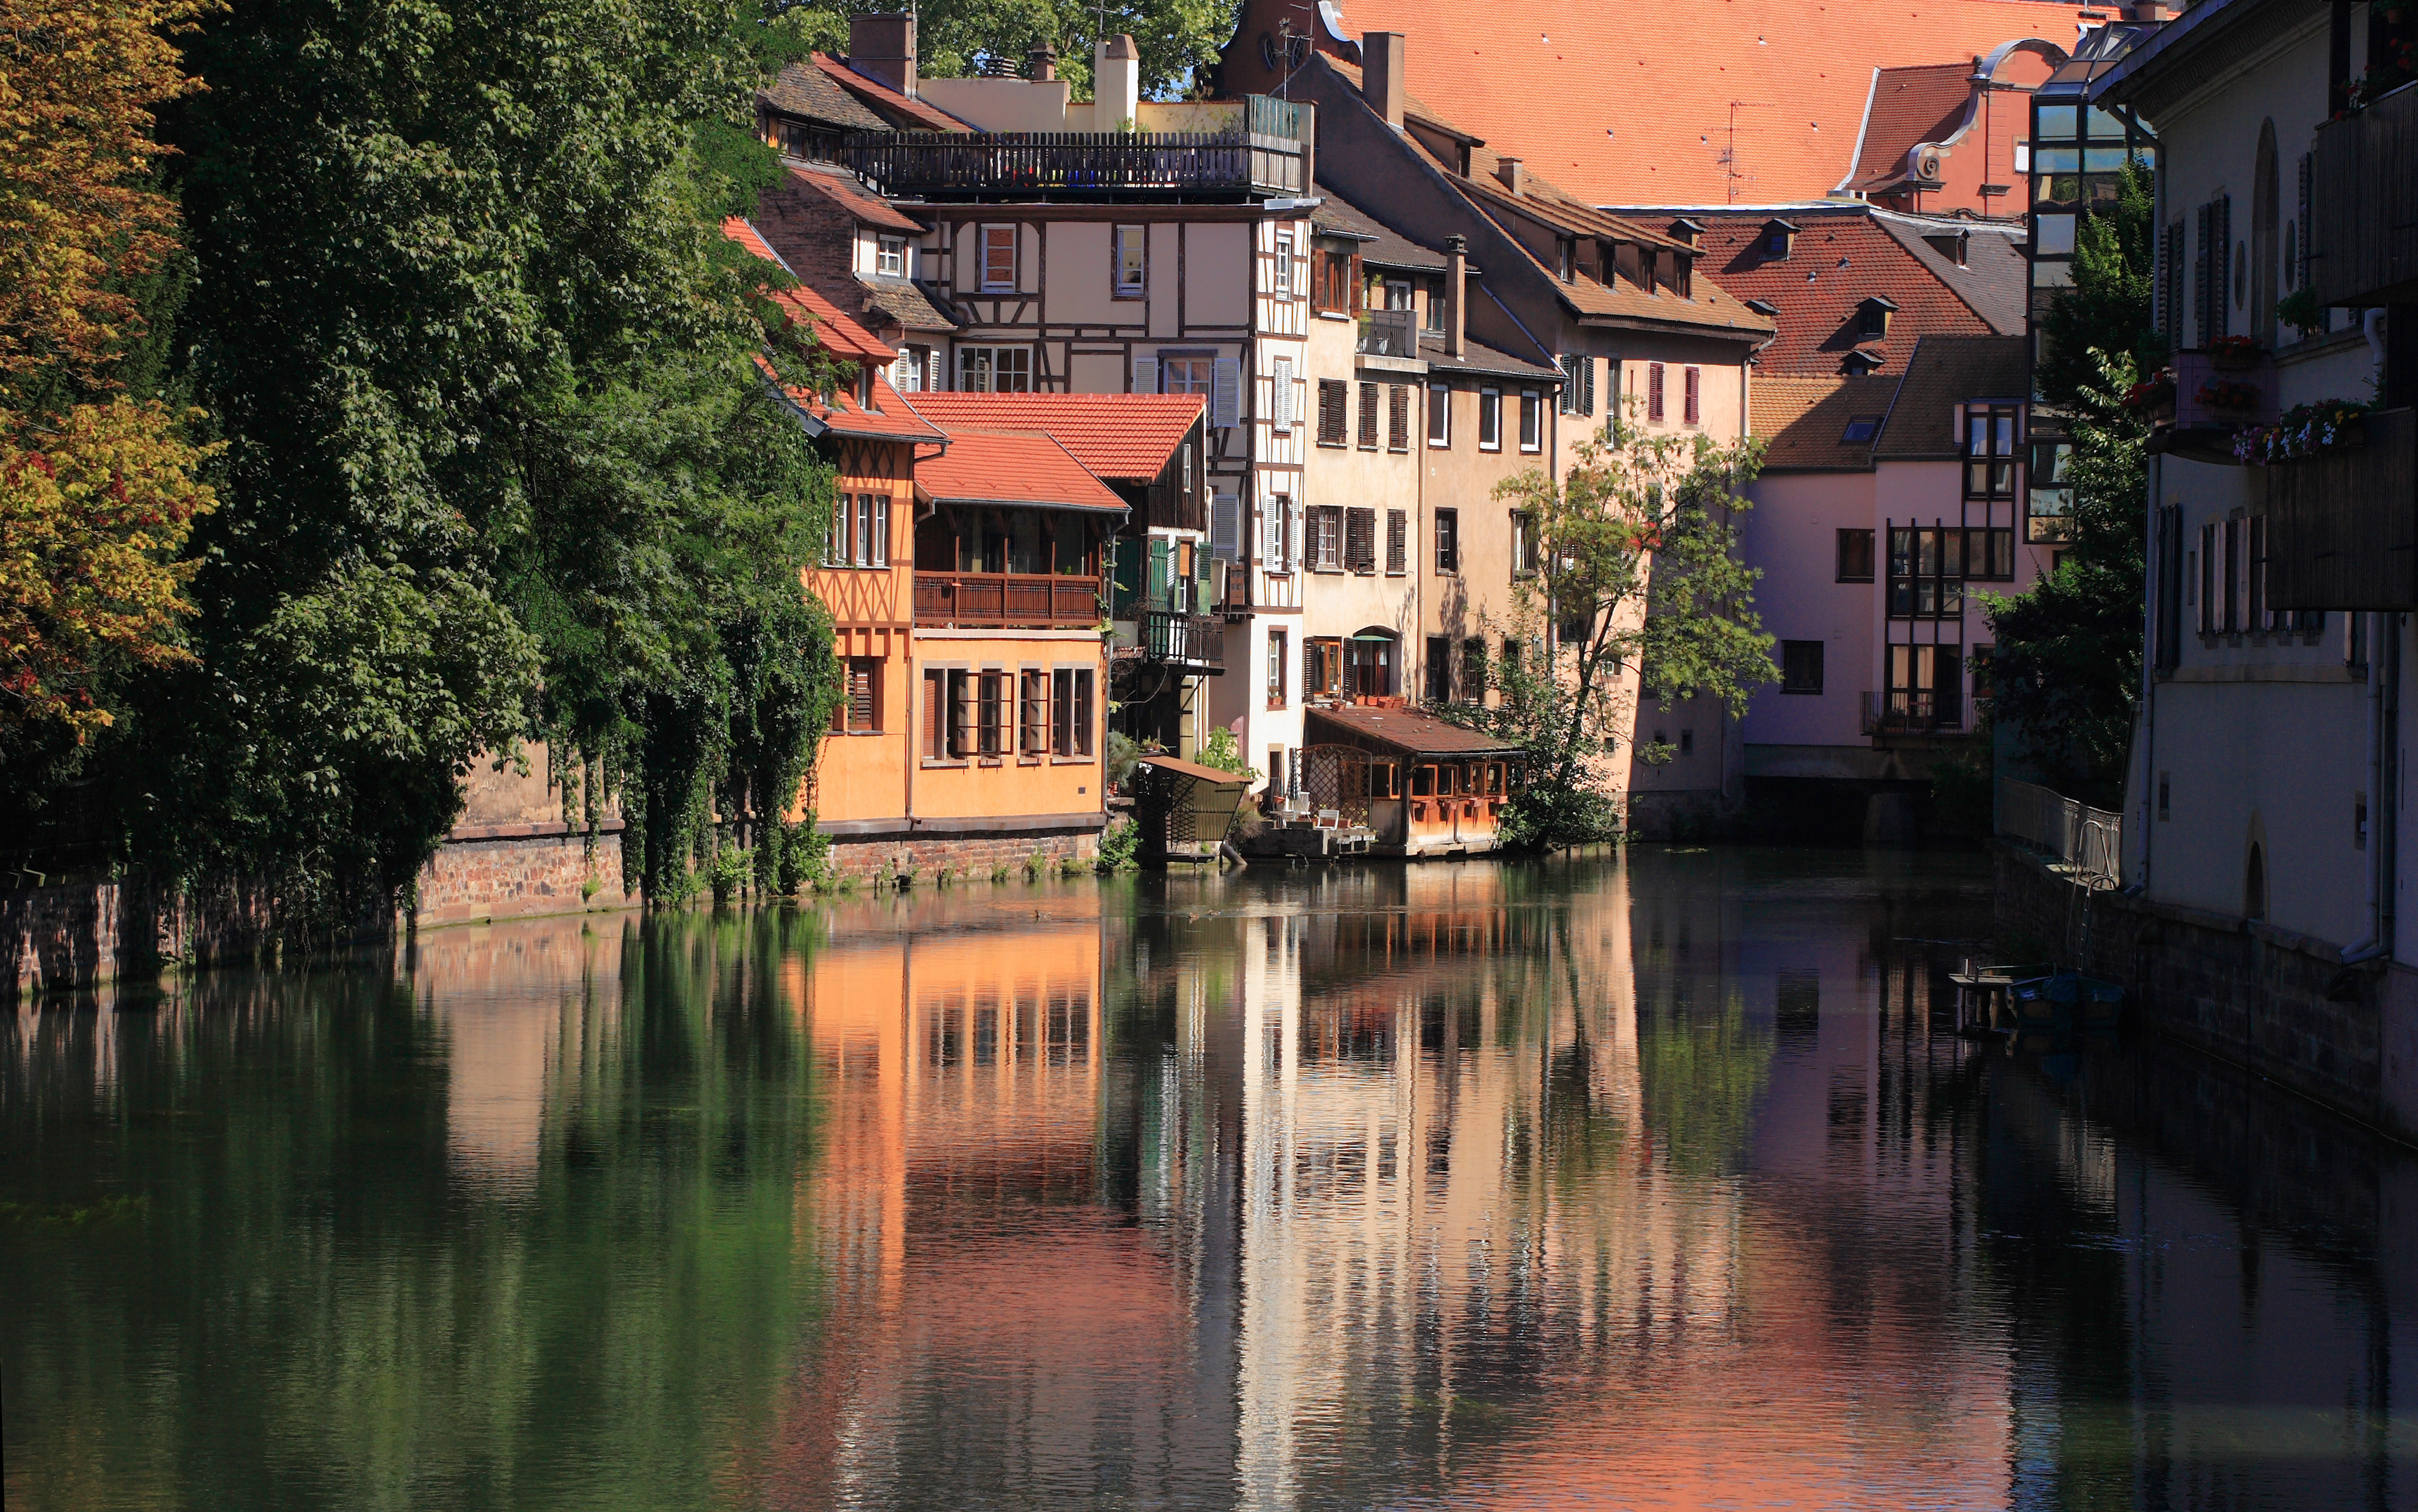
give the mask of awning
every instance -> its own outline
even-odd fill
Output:
[[[1351,745],[1378,754],[1447,760],[1520,756],[1522,748],[1481,731],[1466,728],[1413,709],[1354,705],[1328,709],[1313,708],[1305,712],[1305,744],[1330,743]]]
[[[1249,782],[1246,776],[1162,755],[1149,755],[1140,758],[1128,782],[1145,802],[1165,803],[1168,816],[1168,838],[1174,843],[1224,839]]]

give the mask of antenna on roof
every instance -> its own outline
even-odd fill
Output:
[[[1716,155],[1716,161],[1724,171],[1727,202],[1737,203],[1739,183],[1752,180],[1752,176],[1741,173],[1737,165],[1736,139],[1738,111],[1750,108],[1773,108],[1770,102],[1760,102],[1734,99],[1728,103],[1727,144],[1724,149]]]

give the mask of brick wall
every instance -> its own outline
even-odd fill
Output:
[[[477,920],[569,913],[635,907],[639,899],[622,892],[621,834],[618,823],[593,838],[592,851],[587,834],[558,824],[522,826],[523,833],[479,833],[448,841],[420,873],[411,922],[421,928]]]
[[[2018,848],[1993,841],[1997,927],[2001,942],[2020,933],[2045,946],[2059,963],[2122,985],[2135,1022],[2274,1080],[2350,1117],[2405,1138],[2418,1138],[2404,1085],[2410,1068],[2385,1064],[2388,981],[2381,964],[2346,969],[2335,947],[2259,924],[2103,892],[2085,896],[2081,888]]]
[[[1070,830],[957,836],[834,837],[829,859],[834,876],[861,883],[882,875],[896,876],[911,870],[919,883],[931,882],[944,866],[953,878],[986,878],[998,866],[1018,874],[1030,859],[1038,854],[1052,868],[1070,859],[1088,865],[1098,857],[1099,830]]]

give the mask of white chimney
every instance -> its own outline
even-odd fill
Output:
[[[1095,44],[1093,130],[1106,131],[1119,130],[1138,117],[1140,57],[1138,49],[1130,34],[1119,34],[1104,38]]]

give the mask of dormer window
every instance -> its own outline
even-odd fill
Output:
[[[1890,316],[1899,307],[1886,297],[1875,296],[1862,300],[1859,305],[1858,332],[1859,340],[1883,340],[1889,335]]]
[[[1884,364],[1884,359],[1879,354],[1858,350],[1848,352],[1843,362],[1843,369],[1849,376],[1865,376],[1880,369]]]
[[[857,398],[860,407],[868,412],[875,412],[877,389],[876,369],[869,365],[864,365],[860,367],[857,388]]]
[[[1793,251],[1793,241],[1799,228],[1783,220],[1775,219],[1765,223],[1761,235],[1761,247],[1764,257],[1768,260],[1788,260]]]
[[[1576,240],[1570,237],[1556,237],[1556,272],[1561,281],[1567,283],[1574,282],[1576,271]]]
[[[1877,434],[1882,417],[1875,415],[1851,416],[1846,424],[1841,438],[1843,444],[1861,444],[1871,442]]]
[[[1669,235],[1691,248],[1696,248],[1707,229],[1704,224],[1691,219],[1682,218],[1674,221],[1669,228]]]
[[[874,269],[879,276],[906,277],[906,240],[899,237],[882,237],[878,238]]]

